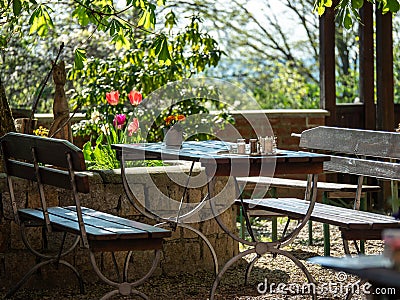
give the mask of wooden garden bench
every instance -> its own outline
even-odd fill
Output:
[[[84,292],[82,279],[77,269],[62,257],[74,250],[79,243],[89,251],[91,264],[98,275],[103,281],[117,289],[105,295],[102,299],[107,299],[117,294],[125,295],[136,294],[147,300],[147,296],[133,288],[145,281],[153,272],[157,266],[162,248],[163,239],[172,236],[170,231],[116,216],[81,206],[80,193],[89,193],[89,182],[82,151],[68,141],[15,133],[8,133],[0,139],[2,152],[15,222],[19,225],[25,246],[36,256],[38,263],[8,292],[7,297],[15,293],[37,270],[46,265],[50,264],[57,265],[62,264],[71,269],[78,279],[81,291]],[[27,236],[25,229],[32,226],[41,227],[46,233],[61,232],[63,236],[59,248],[54,255],[34,249]],[[123,277],[119,276],[118,282],[107,278],[100,270],[96,262],[95,252],[111,252],[113,260],[116,263],[114,252],[118,251],[127,251],[124,268]],[[128,282],[128,266],[132,250],[155,250],[155,258],[152,266],[147,274],[143,278],[132,283]],[[40,207],[24,208],[18,208],[13,182],[13,178],[23,178],[37,183],[40,200]],[[71,206],[49,206],[49,203],[58,203],[56,199],[46,199],[45,190],[46,185],[71,191],[75,204]],[[67,234],[73,235],[73,240],[67,247],[65,242]]]
[[[308,182],[305,180],[271,177],[241,177],[237,179],[238,183],[245,185],[245,191],[252,192],[256,189],[263,189],[265,192],[269,187],[272,191],[271,193],[273,197],[279,197],[278,188],[305,190]],[[350,184],[333,182],[328,182],[320,181],[318,184],[318,191],[322,193],[322,203],[330,204],[330,199],[357,199],[357,195],[358,185],[354,184]],[[277,240],[277,216],[282,216],[282,214],[273,213],[262,210],[257,210],[253,209],[248,212],[251,217],[270,217],[272,220],[272,239]],[[381,187],[378,185],[367,185],[363,184],[361,190],[360,201],[363,205],[355,208],[359,209],[361,207],[365,208],[365,201],[368,193],[374,193],[380,191]],[[324,223],[324,256],[330,256],[330,242],[329,225]],[[308,239],[311,246],[312,242],[312,220],[309,223],[309,235]],[[361,252],[363,252],[363,244],[361,244]],[[330,171],[325,169],[328,173]]]
[[[349,253],[347,240],[362,240],[381,239],[381,233],[383,229],[400,227],[400,222],[392,217],[364,211],[359,211],[361,197],[364,192],[374,192],[379,191],[380,186],[373,186],[363,185],[364,177],[369,177],[386,180],[400,180],[400,164],[388,161],[400,158],[400,134],[398,133],[339,128],[322,126],[311,129],[302,132],[300,139],[300,148],[312,151],[323,151],[323,153],[331,155],[331,160],[324,163],[324,171],[337,173],[352,174],[357,176],[358,180],[356,185],[327,182],[317,182],[318,190],[323,190],[325,197],[324,203],[317,203],[309,220],[321,222],[327,225],[336,225],[341,231],[345,246],[345,252]],[[272,198],[268,199],[246,199],[245,202],[251,210],[263,210],[286,215],[290,218],[297,219],[304,217],[308,204],[301,199],[291,198]],[[276,187],[305,188],[306,181],[278,178],[255,177],[238,178],[241,183]],[[344,197],[354,196],[354,209],[332,206],[325,200],[332,195]],[[329,255],[329,247],[325,247],[325,255]],[[326,226],[324,231],[328,233],[330,229]]]

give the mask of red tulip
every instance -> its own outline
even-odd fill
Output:
[[[187,118],[183,115],[181,114],[177,116],[177,121],[183,121]]]
[[[108,93],[106,93],[106,97],[107,101],[109,104],[114,106],[118,104],[119,98],[119,91],[112,91]]]
[[[139,122],[137,118],[133,118],[132,122],[128,125],[128,136],[131,136],[138,131],[139,127]]]
[[[175,116],[169,115],[171,116],[166,117],[165,119],[165,123],[166,125],[170,125],[174,122],[172,121],[175,121]]]
[[[139,105],[142,101],[142,94],[140,92],[132,90],[128,95],[130,102],[133,106],[135,106]]]

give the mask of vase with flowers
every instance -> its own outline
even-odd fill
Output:
[[[178,115],[170,115],[165,118],[164,135],[164,139],[166,147],[179,148],[181,147],[183,140],[183,128],[181,122],[185,120],[185,116],[181,114],[176,114]]]

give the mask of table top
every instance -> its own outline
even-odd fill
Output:
[[[344,257],[340,258],[336,257],[314,257],[309,259],[310,262],[332,269],[339,271],[341,271],[358,276],[363,279],[369,280],[375,284],[384,286],[400,288],[400,272],[394,269],[391,260],[382,255],[361,255],[353,257]]]
[[[254,172],[260,175],[271,175],[271,168],[276,168],[272,173],[285,174],[315,174],[322,173],[323,169],[323,162],[329,160],[330,156],[319,154],[299,151],[279,150],[273,155],[262,155],[232,154],[228,152],[232,143],[221,141],[185,141],[180,148],[173,148],[167,147],[162,143],[115,144],[111,147],[117,151],[118,160],[123,156],[126,161],[133,160],[183,160],[199,162],[207,169],[213,169],[213,174],[220,175],[247,176],[255,176]],[[304,172],[298,169],[289,169],[295,166],[305,168]],[[247,166],[251,166],[250,171],[243,170]]]

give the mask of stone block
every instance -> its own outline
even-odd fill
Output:
[[[187,239],[195,239],[199,238],[198,234],[191,230],[186,228],[182,228],[183,230],[182,238]],[[200,227],[201,227],[199,223],[196,223],[192,224],[186,224],[189,226],[195,229],[200,231]]]
[[[203,269],[201,257],[200,253],[200,245],[198,241],[192,241],[180,242],[168,242],[164,244],[164,259],[162,267],[164,273],[169,274],[180,274],[186,272],[191,273],[195,272],[199,268]]]
[[[2,268],[1,266],[2,272],[0,272],[0,287],[4,288],[8,288],[20,280],[29,269],[35,265],[35,257],[30,253],[26,251],[9,251],[3,254],[1,258]],[[26,285],[23,287],[27,287]]]
[[[31,245],[34,249],[40,249],[42,246],[42,237],[41,228],[37,227],[27,227],[25,230],[27,239]],[[26,248],[22,240],[20,229],[20,227],[13,221],[12,220],[10,229],[11,235],[11,249],[16,250],[21,250],[26,249]]]
[[[11,238],[10,231],[11,233],[10,223],[5,221],[1,221],[0,219],[0,253],[5,252],[7,251],[11,242]]]
[[[117,169],[113,170],[101,170],[94,172],[97,175],[101,177],[101,181],[105,184],[122,184],[121,172],[120,169]],[[97,179],[93,178],[93,180],[99,180]]]
[[[27,191],[31,190],[33,186],[28,181],[24,180],[20,180],[16,179],[17,180],[13,180],[13,184],[15,199],[17,207],[18,208],[23,208],[27,206],[28,198]],[[10,219],[14,219],[14,214],[13,214],[11,198],[10,194],[7,188],[7,192],[2,193],[1,201],[2,201],[3,212],[3,216],[7,219],[12,220]]]
[[[0,193],[2,193],[8,191],[6,176],[6,175],[4,172],[3,174],[0,168]],[[0,157],[1,159],[1,155]]]

